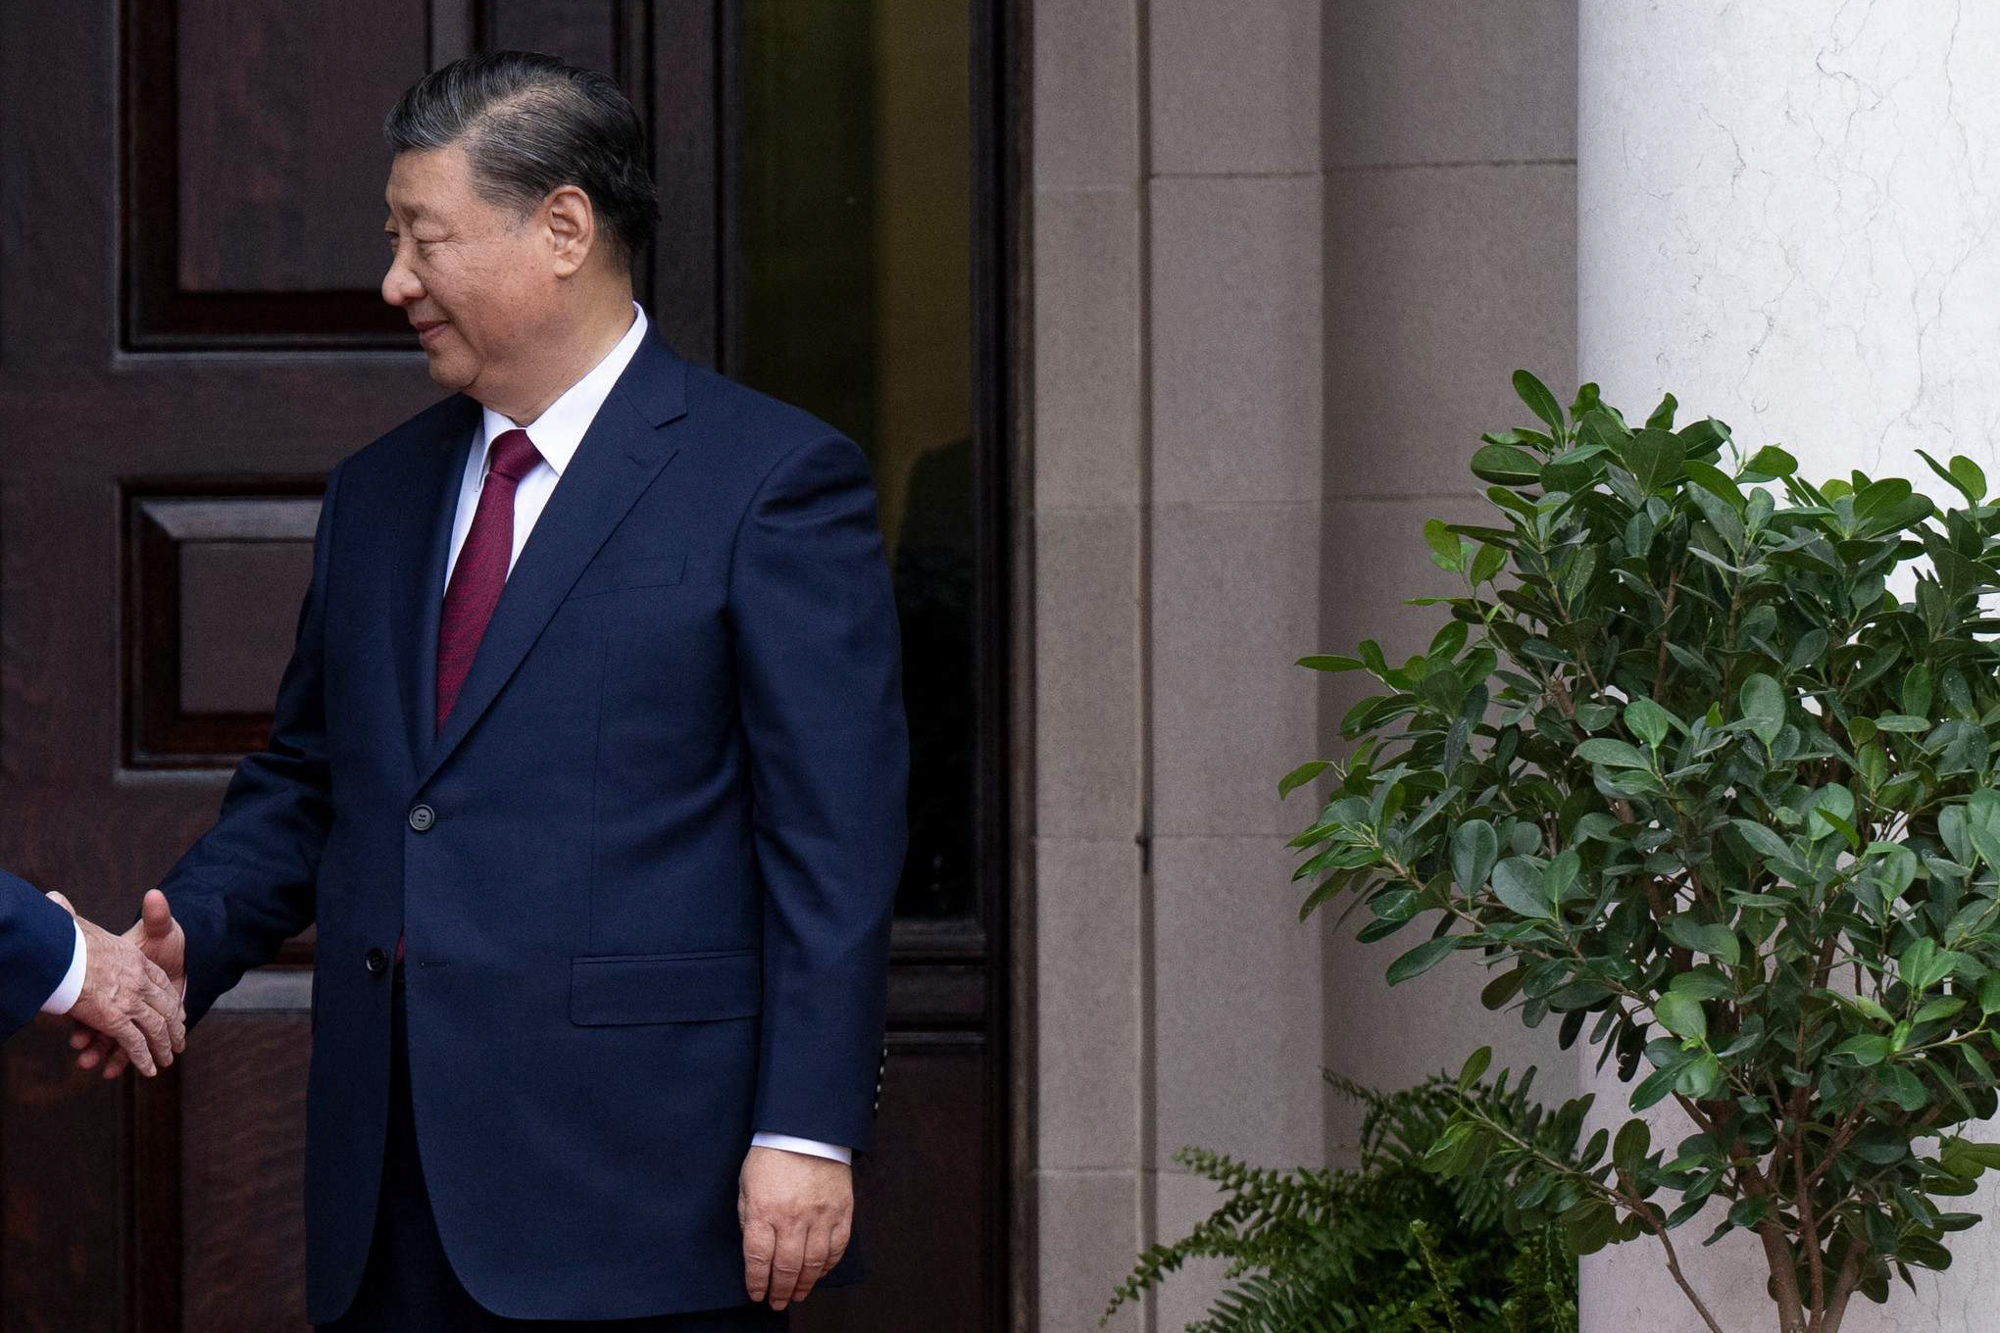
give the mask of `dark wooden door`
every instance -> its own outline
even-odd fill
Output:
[[[551,50],[618,76],[652,126],[665,218],[662,244],[642,275],[642,300],[684,354],[727,367],[739,290],[733,178],[742,132],[736,13],[720,0],[350,0],[248,5],[226,0],[106,0],[0,7],[0,861],[112,926],[130,920],[139,897],[210,822],[236,757],[261,742],[304,582],[322,475],[336,460],[437,397],[398,315],[379,303],[383,110],[426,69],[474,48]],[[44,1020],[8,1044],[0,1061],[0,1333],[231,1333],[302,1328],[301,1150],[313,950],[310,932],[224,999],[165,1077],[108,1085],[69,1066],[64,1025]],[[900,920],[892,985],[891,1051],[878,1148],[858,1172],[869,1284],[809,1301],[797,1325],[806,1330],[997,1330],[1005,1317],[1005,1134],[998,870],[987,871],[955,917]],[[984,799],[996,796],[997,717],[976,719]],[[977,821],[981,865],[994,866],[1001,827],[991,805]],[[982,573],[984,623],[997,623],[997,594]],[[998,644],[981,630],[982,660],[991,668]]]

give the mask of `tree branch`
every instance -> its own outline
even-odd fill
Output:
[[[1867,1247],[1856,1241],[1851,1244],[1837,1276],[1830,1304],[1822,1310],[1816,1312],[1810,1333],[1838,1333],[1844,1318],[1844,1313],[1850,1297],[1857,1286],[1860,1274],[1860,1264]]]

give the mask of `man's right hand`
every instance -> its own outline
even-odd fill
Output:
[[[78,1063],[89,1069],[110,1053],[104,1077],[115,1078],[129,1062],[149,1077],[173,1062],[174,1055],[185,1048],[185,1024],[179,986],[136,939],[112,935],[88,920],[76,916],[85,941],[85,972],[81,991],[69,1013],[79,1025],[72,1047],[92,1047]],[[59,892],[47,895],[75,917],[73,905]]]

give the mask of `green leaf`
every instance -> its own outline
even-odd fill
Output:
[[[1670,941],[1684,948],[1716,958],[1729,966],[1736,966],[1741,962],[1740,943],[1728,926],[1712,923],[1703,923],[1688,914],[1679,914],[1662,920],[1660,928]]]
[[[1919,1080],[1908,1070],[1897,1064],[1884,1064],[1877,1069],[1878,1094],[1886,1097],[1904,1110],[1910,1112],[1923,1110],[1930,1105],[1931,1098]]]
[[[1921,449],[1916,451],[1932,471],[1962,493],[1970,505],[1977,506],[1982,503],[1986,492],[1987,483],[1984,473],[1974,461],[1961,455],[1953,456],[1948,467],[1940,464],[1927,452]]]
[[[1913,992],[1922,993],[1943,980],[1958,966],[1962,956],[1954,952],[1940,950],[1934,940],[1928,937],[1920,937],[1907,947],[1898,959],[1898,976]]]
[[[1513,445],[1493,444],[1484,446],[1474,453],[1471,462],[1471,471],[1482,480],[1507,485],[1537,485],[1541,480],[1541,464],[1527,451]]]
[[[1749,461],[1746,467],[1746,474],[1756,474],[1761,477],[1778,478],[1789,477],[1796,473],[1798,465],[1796,459],[1782,448],[1773,445],[1761,448]]]
[[[1705,1016],[1700,1002],[1693,997],[1684,993],[1671,991],[1659,997],[1655,1007],[1656,1019],[1671,1033],[1686,1040],[1705,1040],[1707,1030]]]
[[[1624,711],[1624,722],[1631,731],[1656,749],[1674,729],[1685,731],[1684,725],[1671,713],[1649,698],[1640,695],[1628,703]]]
[[[1643,1119],[1633,1118],[1625,1123],[1618,1132],[1613,1147],[1613,1160],[1618,1170],[1628,1175],[1636,1174],[1651,1151],[1650,1128]]]
[[[1576,754],[1587,762],[1613,768],[1630,769],[1651,769],[1650,761],[1636,748],[1625,742],[1607,738],[1594,738],[1581,743],[1577,748]]]
[[[1491,581],[1505,566],[1507,558],[1506,550],[1496,545],[1482,544],[1471,566],[1470,577],[1472,584],[1477,585]]]
[[[1962,996],[1940,996],[1929,1001],[1919,1008],[1911,1020],[1913,1024],[1918,1025],[1952,1016],[1965,1007],[1967,1002]]]
[[[1975,507],[1982,503],[1987,489],[1987,480],[1983,471],[1973,460],[1962,455],[1954,455],[1949,464],[1950,474],[1959,484],[1961,490]]]
[[[1788,861],[1792,859],[1790,844],[1765,825],[1739,819],[1734,821],[1732,826],[1758,854],[1773,860]]]
[[[1977,997],[1982,1014],[1989,1015],[2000,1011],[2000,972],[1990,972],[1978,982]]]
[[[1627,439],[1612,446],[1626,470],[1632,474],[1642,493],[1651,495],[1679,476],[1686,452],[1685,446],[1679,438],[1663,430],[1647,428],[1635,432]]]
[[[1763,673],[1754,673],[1745,681],[1740,692],[1740,704],[1744,718],[1752,732],[1768,747],[1775,741],[1785,722],[1785,694],[1777,680]]]
[[[1543,888],[1547,901],[1557,905],[1566,900],[1580,873],[1581,861],[1579,853],[1573,848],[1568,848],[1553,859],[1543,873]]]
[[[1919,662],[1905,675],[1901,688],[1902,712],[1927,720],[1933,695],[1932,674],[1928,664]]]
[[[1865,995],[1857,995],[1850,998],[1850,1002],[1859,1010],[1870,1018],[1880,1022],[1893,1022],[1893,1016],[1875,998]]]
[[[1443,569],[1454,570],[1463,567],[1460,540],[1442,520],[1433,518],[1425,523],[1423,531],[1426,542],[1431,549],[1433,562]]]
[[[1669,990],[1698,999],[1716,999],[1734,994],[1735,988],[1726,978],[1711,968],[1703,967],[1675,975],[1669,983]]]
[[[1722,1080],[1720,1064],[1716,1056],[1704,1053],[1682,1067],[1674,1083],[1674,1090],[1684,1096],[1696,1100],[1708,1098],[1720,1087]]]
[[[1891,1043],[1887,1037],[1873,1034],[1863,1034],[1847,1039],[1834,1048],[1831,1054],[1851,1057],[1858,1066],[1869,1066],[1879,1064],[1891,1054]]]
[[[1484,889],[1497,859],[1499,843],[1496,831],[1488,821],[1477,819],[1460,823],[1452,834],[1452,863],[1455,883],[1461,892],[1467,895],[1476,895]]]
[[[1551,391],[1534,375],[1524,369],[1513,372],[1513,385],[1516,392],[1533,413],[1558,433],[1563,429],[1564,419],[1561,408]]]
[[[1672,1092],[1684,1065],[1678,1063],[1658,1069],[1642,1081],[1634,1090],[1629,1100],[1630,1109],[1636,1112],[1645,1110],[1661,1101]]]
[[[1447,935],[1430,940],[1403,954],[1390,965],[1387,974],[1388,984],[1395,985],[1421,975],[1457,948],[1463,937]]]
[[[1490,1064],[1492,1056],[1491,1047],[1481,1046],[1465,1062],[1458,1077],[1458,1087],[1461,1092],[1469,1090],[1483,1075]]]
[[[1544,894],[1542,868],[1524,856],[1513,856],[1499,862],[1492,873],[1492,886],[1495,896],[1516,915],[1533,919],[1554,920],[1554,904]]]
[[[1288,774],[1280,781],[1279,788],[1281,798],[1287,796],[1294,790],[1315,778],[1330,766],[1329,761],[1315,760],[1301,765]]]
[[[1365,669],[1365,664],[1358,659],[1344,656],[1326,655],[1313,655],[1300,658],[1295,665],[1324,672],[1335,673]]]
[[[1669,391],[1646,421],[1646,427],[1671,431],[1678,404],[1675,396]]]
[[[1526,972],[1525,967],[1518,967],[1493,978],[1481,991],[1481,1003],[1487,1010],[1498,1010],[1506,1005],[1521,988]]]

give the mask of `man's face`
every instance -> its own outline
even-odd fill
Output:
[[[489,404],[505,400],[536,345],[538,332],[556,310],[557,287],[545,230],[534,213],[523,219],[512,210],[485,200],[474,187],[469,158],[462,147],[452,145],[437,150],[400,152],[393,161],[385,195],[389,216],[384,228],[394,255],[381,287],[384,300],[404,311],[418,332],[435,382]]]

